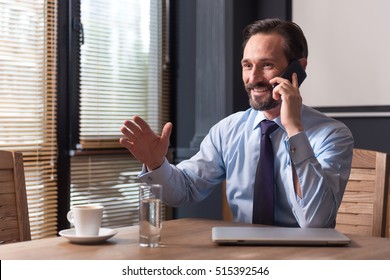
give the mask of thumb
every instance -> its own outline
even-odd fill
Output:
[[[170,142],[169,141],[170,136],[172,131],[173,125],[171,122],[169,122],[165,124],[163,128],[161,136],[161,140],[166,143]]]

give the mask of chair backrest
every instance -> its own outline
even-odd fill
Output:
[[[345,233],[354,233],[369,236],[376,236],[383,237],[387,235],[386,223],[389,182],[389,156],[385,153],[374,151],[359,149],[354,149],[353,154],[351,173],[338,213],[335,228]]]
[[[28,210],[25,181],[24,173],[23,158],[22,154],[17,152],[0,151],[0,244],[22,241],[31,240],[30,228]]]

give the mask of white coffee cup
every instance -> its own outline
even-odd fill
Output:
[[[75,206],[72,206],[70,211],[68,212],[67,217],[68,221],[73,224],[75,228],[76,236],[98,236],[101,224],[103,213],[103,206],[99,205],[79,205]]]

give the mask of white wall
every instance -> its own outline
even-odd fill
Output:
[[[305,104],[316,107],[339,106],[390,106],[390,1],[386,0],[293,0],[293,14],[292,18],[303,30],[308,41],[309,49],[309,55],[307,71],[308,77],[301,87],[301,91]]]

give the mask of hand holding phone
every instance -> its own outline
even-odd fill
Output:
[[[292,77],[293,73],[296,73],[297,74],[298,82],[298,87],[299,87],[306,77],[307,75],[305,71],[301,65],[298,60],[295,60],[290,63],[281,75],[280,77],[287,79],[291,82],[292,82]],[[277,86],[279,84],[273,84],[273,87]]]
[[[295,88],[292,82],[292,77],[293,73],[296,73],[298,86],[299,87],[306,77],[307,75],[300,63],[296,59],[289,64],[280,76],[281,78],[289,80],[292,84],[273,91],[273,99],[280,100],[281,104],[280,115],[281,121],[285,128],[288,135],[289,136],[295,135],[297,133],[303,131],[303,128],[301,120],[301,113],[302,99],[299,90]],[[273,87],[275,87],[279,84],[274,84]],[[285,102],[282,102],[282,98]]]

